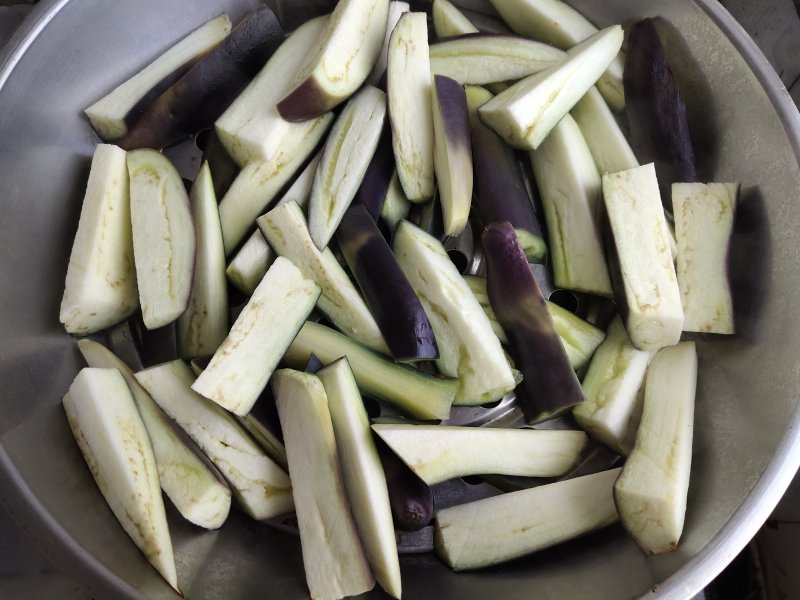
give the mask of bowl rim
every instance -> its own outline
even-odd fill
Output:
[[[664,581],[656,585],[641,597],[669,600],[681,600],[694,596],[716,577],[747,545],[766,521],[788,488],[800,466],[800,401],[796,400],[795,408],[786,429],[766,467],[742,503],[720,530],[701,550]],[[0,503],[45,555],[79,583],[99,597],[141,599],[142,595],[125,580],[113,572],[74,540],[36,497],[18,471],[4,446],[0,442]],[[716,0],[692,0],[730,41],[745,61],[767,95],[783,126],[800,166],[800,113],[784,84],[756,43],[727,10]],[[0,53],[0,92],[36,38],[71,0],[40,0]]]

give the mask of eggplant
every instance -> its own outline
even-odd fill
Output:
[[[187,73],[165,91],[144,113],[123,138],[118,141],[123,149],[145,148],[160,149],[188,134],[195,133],[210,126],[241,92],[283,40],[284,33],[274,13],[265,5],[243,18],[223,42],[191,68]]]
[[[438,350],[434,333],[421,302],[399,265],[391,249],[364,205],[352,204],[345,213],[337,231],[337,239],[339,246],[394,359],[401,362],[438,359]]]
[[[437,38],[446,38],[471,33],[476,33],[479,31],[457,7],[447,0],[434,0],[432,6],[432,17],[434,28]]]
[[[523,374],[523,382],[517,389],[517,397],[528,423],[536,423],[558,416],[584,401],[580,384],[556,330],[545,301],[531,272],[527,260],[510,222],[490,224],[483,232],[482,239],[487,271],[487,289],[491,305],[509,339],[516,365]]]
[[[226,194],[239,172],[239,167],[225,148],[214,129],[210,129],[203,152],[202,161],[208,163],[210,169],[216,197],[221,198]]]
[[[228,264],[226,268],[226,275],[231,284],[247,296],[252,295],[257,286],[277,256],[275,252],[267,243],[260,231],[256,229]]]
[[[395,171],[395,166],[391,138],[391,129],[387,121],[382,131],[375,151],[353,201],[363,205],[374,220],[377,221],[381,213],[382,207]]]
[[[394,28],[402,15],[410,11],[410,6],[407,2],[396,0],[391,0],[389,6],[386,30],[384,38],[384,42],[380,53],[370,74],[367,79],[366,83],[380,88],[385,90],[385,76],[388,59],[388,47],[390,38]]]
[[[478,108],[493,97],[491,93],[480,87],[467,85],[466,94],[469,109],[470,127],[477,206],[481,220],[484,225],[499,221],[509,221],[514,227],[518,238],[528,259],[533,262],[543,263],[547,255],[547,249],[533,204],[525,186],[520,166],[514,153],[493,130],[483,124],[478,115]]]
[[[672,73],[665,50],[660,40],[654,19],[648,18],[636,22],[628,31],[628,50],[625,61],[624,80],[626,102],[626,113],[631,134],[631,144],[636,155],[642,164],[654,162],[663,204],[668,212],[672,213],[671,187],[674,182],[697,182],[697,169],[694,148],[689,127],[686,106],[677,82]]]
[[[393,171],[381,208],[380,217],[392,232],[400,222],[407,217],[411,208],[411,204],[405,196],[399,181],[396,171]]]
[[[408,532],[418,531],[429,525],[433,519],[435,509],[433,492],[430,487],[399,458],[377,434],[372,436],[378,452],[385,476],[388,489],[391,510],[396,528]]]

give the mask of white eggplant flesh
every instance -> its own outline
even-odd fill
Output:
[[[628,141],[617,122],[616,118],[606,102],[596,87],[592,87],[572,109],[571,114],[579,126],[593,157],[600,174],[611,173],[627,170],[640,166],[638,161]]]
[[[549,247],[555,283],[557,287],[609,297],[613,295],[603,244],[600,217],[602,206],[602,190],[601,179],[589,149],[579,127],[571,116],[566,115],[537,150],[530,154],[531,163],[538,187],[549,236]]]
[[[609,326],[607,337],[595,352],[581,386],[587,400],[573,409],[573,415],[580,426],[592,436],[623,456],[629,455],[632,449],[641,413],[642,390],[648,365],[654,352],[639,350],[632,344],[620,318],[616,317]]]
[[[337,328],[353,339],[378,352],[389,354],[386,344],[375,320],[360,293],[330,249],[320,252],[310,236],[303,213],[294,202],[277,207],[258,219],[258,224],[266,240],[276,252],[292,261],[306,277],[314,281],[322,290],[317,303],[319,310],[325,314]]]
[[[281,468],[288,472],[288,465],[284,443],[252,413],[238,419],[241,425],[245,428],[271,459],[275,461]]]
[[[614,483],[619,474],[619,469],[611,470],[501,495],[437,511],[435,525],[435,549],[438,556],[455,571],[472,570],[497,564],[547,548],[614,523],[618,520],[612,492]]]
[[[226,269],[227,278],[235,287],[248,296],[252,294],[274,261],[277,255],[273,249],[268,244],[259,230],[255,230],[230,261]]]
[[[253,162],[244,166],[219,204],[219,210],[226,256],[230,256],[255,225],[256,218],[268,209],[291,179],[304,165],[323,139],[333,119],[333,113],[327,113],[319,117],[299,124],[296,131],[285,137],[271,159],[265,162]]]
[[[217,529],[223,524],[229,514],[231,503],[231,491],[218,471],[191,441],[187,442],[167,415],[137,381],[132,370],[108,349],[93,340],[83,339],[78,342],[79,348],[88,365],[95,368],[114,368],[119,370],[128,386],[151,441],[160,479],[161,487],[183,517],[194,524],[207,529]]]
[[[694,342],[682,342],[677,345],[662,349],[652,359],[646,378],[643,410],[634,448],[628,458],[614,487],[614,495],[621,522],[646,554],[658,554],[674,551],[677,547],[683,530],[690,479],[695,398],[697,374],[697,356]]]
[[[326,247],[357,191],[377,147],[386,116],[386,94],[373,86],[365,86],[347,103],[334,124],[325,144],[320,162],[316,170],[308,206],[308,231],[317,248],[322,250]]]
[[[267,272],[233,325],[228,335],[212,358],[208,366],[191,386],[193,390],[239,416],[247,414],[265,387],[273,371],[315,305],[320,293],[320,287],[309,279],[289,260],[279,256]]]
[[[392,231],[408,214],[411,208],[411,204],[406,197],[395,171],[391,178],[381,210],[380,216]]]
[[[427,23],[426,14],[417,12],[403,14],[392,34],[388,48],[387,85],[388,107],[392,132],[392,143],[399,179],[407,198],[413,202],[424,202],[432,198],[434,193],[434,138],[432,108],[432,77],[430,69]]]
[[[193,220],[195,225],[197,245],[193,283],[189,303],[185,312],[178,318],[176,331],[179,353],[182,358],[191,358],[213,354],[225,338],[229,327],[228,302],[225,256],[217,202],[208,163],[204,163],[191,189],[190,196]]]
[[[375,424],[372,428],[404,462],[410,468],[430,486],[449,479],[471,475],[488,474],[516,475],[531,477],[559,477],[576,465],[587,438],[583,431],[557,430],[513,429],[435,425]]]
[[[616,290],[617,298],[623,305],[623,318],[632,343],[641,350],[652,350],[678,343],[683,329],[684,317],[681,298],[669,243],[669,235],[657,181],[654,165],[650,163],[637,168],[603,176],[603,195],[620,269],[623,289]]]
[[[266,454],[230,413],[192,390],[191,386],[195,378],[189,367],[181,359],[149,368],[135,374],[136,378],[158,404],[197,444],[218,469],[230,485],[233,495],[241,509],[253,519],[262,520],[289,513],[294,509],[290,479],[284,470]]]
[[[385,475],[371,431],[368,417],[355,379],[346,358],[342,358],[320,370],[317,374],[324,387],[326,393],[345,485],[366,555],[378,582],[387,593],[395,598],[401,598],[401,578],[396,539]]]
[[[116,518],[150,563],[174,589],[178,590],[177,577],[172,544],[159,483],[158,469],[150,440],[125,380],[117,369],[84,368],[78,374],[63,399],[63,404],[70,427],[96,483]]]
[[[127,117],[139,117],[132,113],[142,99],[164,80],[195,62],[214,48],[230,33],[232,26],[228,15],[223,13],[202,25],[158,57],[146,67],[85,110],[94,128],[103,140],[110,141],[122,138],[128,131]]]
[[[344,483],[340,461],[325,389],[316,375],[285,369],[275,372],[272,383],[285,443],[293,487],[293,493],[307,583],[312,597],[319,600],[332,600],[363,593],[372,589],[375,582],[358,535]]]
[[[136,273],[143,320],[147,329],[157,329],[173,322],[188,308],[193,284],[196,253],[196,232],[188,196],[178,171],[163,154],[150,149],[141,149],[128,152],[127,161],[130,184],[131,223]]]
[[[345,101],[359,89],[370,74],[381,53],[388,21],[389,0],[340,0],[334,8],[309,57],[292,84],[291,89],[278,103],[278,109],[283,117],[291,121],[301,121],[316,117],[330,110]]]
[[[388,46],[391,35],[401,16],[410,11],[410,6],[408,2],[393,0],[389,2],[386,32],[380,54],[374,66],[372,71],[368,77],[366,83],[373,86],[380,86],[386,72],[388,57]]]
[[[733,303],[728,275],[728,253],[739,192],[739,183],[675,183],[672,187],[672,200],[677,248],[677,277],[685,316],[684,331],[724,334],[735,334]]]
[[[485,34],[464,36],[431,44],[429,52],[432,75],[444,75],[464,84],[482,85],[492,83],[518,80],[558,65],[568,57],[563,51],[543,43],[511,35],[492,35]]]
[[[479,108],[480,118],[492,128],[512,147],[529,150],[536,149],[552,130],[594,84],[619,51],[623,40],[623,30],[618,24],[600,31],[570,50],[568,58],[560,64],[521,80]]]
[[[456,236],[462,233],[468,222],[472,199],[473,183],[473,167],[467,102],[465,90],[457,81],[437,74],[434,78],[433,92],[434,166],[443,218],[444,234],[450,236]]]
[[[67,271],[64,293],[60,308],[59,318],[68,333],[80,335],[92,333],[114,325],[132,314],[139,304],[131,229],[129,182],[125,151],[113,145],[99,144],[95,149],[77,231],[74,239]]]
[[[439,241],[407,221],[403,221],[396,229],[393,240],[393,250],[403,271],[422,302],[434,331],[440,355],[437,365],[443,374],[459,378],[454,405],[479,405],[497,400],[516,387],[514,375],[500,343],[485,313]]]
[[[432,16],[436,38],[444,38],[479,32],[477,28],[456,6],[447,0],[434,0],[432,6]]]
[[[290,202],[294,202],[305,212],[308,207],[316,171],[322,157],[323,150],[320,150],[309,162],[290,187],[276,203],[275,206],[279,206]]]
[[[326,26],[327,17],[323,16],[304,23],[282,43],[251,82],[219,118],[215,123],[215,131],[231,157],[241,166],[249,162],[263,162],[271,160],[284,143],[285,137],[296,135],[304,125],[290,123],[278,113],[277,104],[290,89],[300,68],[305,63]]]
[[[565,50],[569,49],[596,33],[598,29],[579,12],[561,0],[491,0],[492,4],[512,30],[519,34],[539,40]],[[623,80],[624,54],[620,51],[598,80],[598,88],[609,105],[618,112],[623,110],[625,104]]]

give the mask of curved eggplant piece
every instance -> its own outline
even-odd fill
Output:
[[[209,132],[203,153],[202,161],[208,163],[210,169],[216,197],[221,199],[228,190],[239,172],[239,167],[227,151],[217,135],[213,127]]]
[[[485,89],[475,86],[467,86],[466,91],[469,113],[477,204],[482,222],[486,225],[495,222],[508,221],[513,225],[528,260],[538,263],[543,263],[547,255],[547,247],[544,241],[541,228],[525,186],[519,164],[513,151],[493,130],[483,124],[478,115],[478,107],[491,99],[493,95]]]
[[[439,355],[433,330],[423,307],[416,293],[398,264],[388,244],[365,206],[358,204],[351,204],[338,227],[337,238],[340,248],[395,360],[402,362],[436,359]]]
[[[630,28],[623,80],[626,100],[626,111],[630,129],[632,147],[641,164],[654,162],[663,203],[668,212],[672,213],[671,186],[677,182],[697,182],[697,171],[694,149],[689,129],[686,106],[677,83],[671,71],[666,53],[658,34],[653,17],[639,20]]]
[[[523,383],[517,388],[517,396],[528,423],[533,424],[559,416],[584,400],[580,384],[556,330],[551,316],[511,224],[505,222],[490,224],[484,231],[482,239],[487,269],[487,289],[491,305],[509,338],[517,367],[524,375]]]
[[[374,221],[378,220],[391,181],[395,170],[395,162],[391,139],[391,130],[387,121],[380,136],[376,150],[368,166],[355,197],[355,202],[364,205]]]
[[[146,148],[160,149],[188,133],[192,133],[211,126],[254,76],[284,39],[284,32],[272,10],[265,6],[243,18],[223,42],[193,66],[187,73],[171,86],[149,107],[138,121],[118,143],[123,149]]]

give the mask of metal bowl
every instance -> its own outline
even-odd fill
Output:
[[[800,464],[800,366],[800,327],[796,326],[800,279],[798,255],[800,223],[800,118],[781,82],[747,35],[714,0],[607,0],[601,3],[582,0],[573,3],[599,25],[661,14],[678,77],[686,88],[703,179],[742,182],[744,213],[738,224],[733,261],[740,333],[736,338],[699,338],[700,373],[692,474],[685,533],[676,553],[647,559],[619,526],[497,568],[455,575],[428,553],[402,558],[405,598],[630,598],[635,597],[688,598],[704,586],[744,547],[772,511]],[[236,19],[256,4],[255,0],[142,0],[110,3],[103,0],[53,0],[41,2],[0,61],[0,183],[2,258],[0,272],[0,497],[52,559],[99,598],[176,598],[125,535],[97,491],[68,428],[59,400],[81,365],[73,340],[62,331],[57,316],[71,240],[76,228],[85,179],[96,138],[81,110],[203,21],[226,9]],[[189,598],[307,598],[298,539],[234,513],[220,532],[199,531],[170,513],[180,584]],[[462,2],[473,10],[491,12],[487,1]],[[297,9],[298,2],[285,2],[285,8]]]

